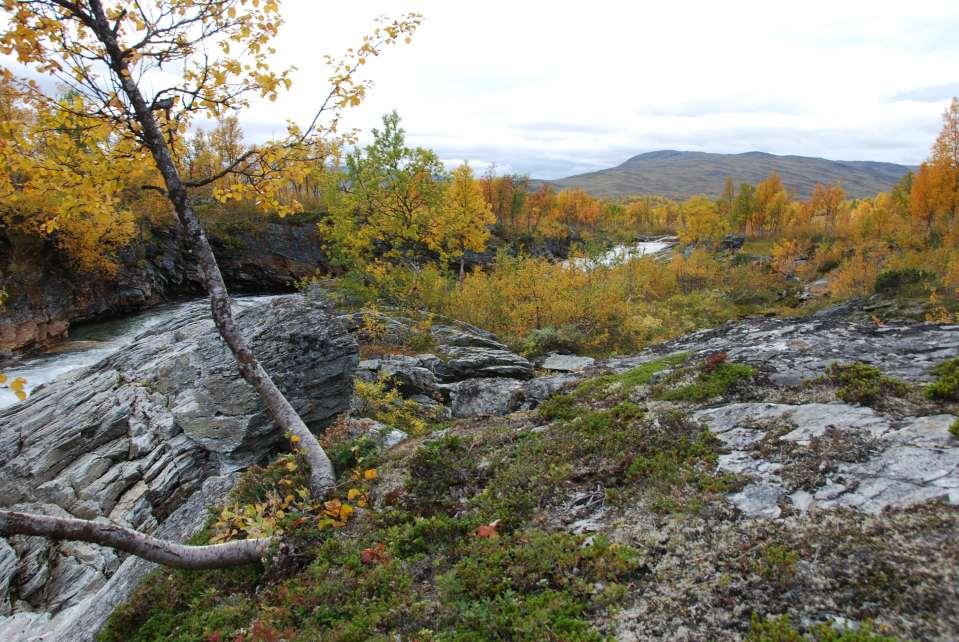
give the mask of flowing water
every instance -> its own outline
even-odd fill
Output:
[[[10,382],[19,376],[27,380],[23,390],[28,393],[68,372],[94,364],[127,346],[139,335],[149,328],[173,317],[189,306],[197,304],[201,299],[162,305],[134,315],[71,327],[69,340],[55,346],[46,352],[25,357],[17,364],[2,370]],[[264,300],[275,298],[277,294],[234,297],[234,312]],[[0,388],[0,410],[19,402],[13,392],[5,388]]]
[[[673,238],[666,237],[659,240],[617,245],[598,257],[590,258],[574,258],[564,262],[565,265],[589,270],[601,266],[608,266],[625,262],[632,259],[661,252],[675,245]]]
[[[27,380],[23,390],[28,393],[38,387],[70,371],[92,365],[126,346],[137,336],[148,328],[174,316],[192,302],[163,305],[131,316],[74,326],[70,331],[70,339],[57,345],[48,351],[23,358],[20,363],[2,370],[10,382],[18,376]],[[17,397],[9,389],[0,389],[0,409],[17,403]]]

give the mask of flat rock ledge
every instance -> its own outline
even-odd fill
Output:
[[[209,508],[226,496],[239,470],[270,455],[282,441],[252,388],[240,379],[232,358],[213,327],[207,304],[197,302],[172,319],[151,328],[123,350],[88,369],[76,371],[36,391],[28,401],[0,412],[0,506],[49,514],[110,521],[174,539],[187,539],[207,521]],[[72,641],[92,639],[116,605],[124,601],[153,565],[96,545],[19,536],[0,540],[0,640]],[[312,429],[321,430],[348,407],[357,357],[356,342],[318,295],[295,295],[258,301],[238,312],[239,324],[277,383]]]
[[[719,470],[749,476],[749,484],[728,499],[748,517],[778,518],[788,506],[802,513],[812,509],[850,508],[875,515],[887,508],[903,508],[938,498],[959,506],[959,441],[948,432],[956,417],[946,414],[898,419],[880,414],[871,408],[835,403],[790,404],[738,403],[696,412],[693,417],[705,423],[731,450],[719,458]]]

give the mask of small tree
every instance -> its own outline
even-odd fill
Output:
[[[680,240],[684,243],[705,243],[714,246],[729,230],[729,222],[721,215],[718,204],[705,196],[692,196],[681,205],[681,214],[680,227],[678,232]]]
[[[465,252],[470,251],[480,252],[484,250],[490,235],[489,226],[495,223],[496,219],[479,186],[469,165],[464,163],[453,172],[452,180],[446,189],[442,207],[431,220],[430,243],[438,249],[444,258],[459,257],[459,280],[465,277]]]
[[[258,361],[235,323],[227,290],[208,240],[191,203],[191,190],[213,185],[228,175],[245,178],[213,191],[221,201],[254,197],[266,207],[282,213],[297,209],[297,203],[280,203],[277,193],[288,181],[309,171],[306,161],[321,161],[334,145],[342,109],[361,102],[369,85],[356,79],[358,68],[389,44],[410,37],[421,20],[415,13],[393,22],[382,22],[356,49],[331,64],[330,91],[305,128],[290,123],[285,139],[251,148],[209,176],[190,179],[183,178],[189,128],[196,116],[218,118],[246,106],[253,95],[275,100],[279,91],[291,87],[290,69],[276,70],[269,65],[270,44],[282,23],[278,0],[162,0],[147,3],[136,0],[1,0],[4,25],[0,34],[0,50],[42,73],[53,77],[69,90],[74,99],[65,104],[45,94],[35,81],[18,83],[30,98],[96,127],[107,126],[113,138],[124,141],[153,161],[155,181],[142,186],[164,195],[171,204],[210,297],[213,321],[236,359],[240,375],[256,389],[279,429],[294,435],[311,467],[311,491],[320,498],[331,490],[335,482],[332,464],[316,439]],[[0,511],[0,533],[40,534],[102,542],[142,556],[156,550],[157,543],[136,532],[119,537],[114,531],[82,520],[59,520]],[[177,80],[152,92],[144,81],[160,70]],[[254,546],[233,546],[226,562],[247,561]],[[92,169],[84,182],[95,185],[103,176]],[[13,82],[11,71],[3,70],[4,78]],[[62,172],[76,171],[67,165]]]
[[[373,129],[373,142],[363,148],[357,148],[347,156],[343,173],[329,199],[330,216],[325,227],[335,259],[346,268],[361,270],[376,259],[383,258],[394,263],[416,264],[425,249],[431,218],[443,200],[443,182],[447,173],[435,152],[421,147],[408,148],[398,114],[393,112],[383,117],[383,129]]]

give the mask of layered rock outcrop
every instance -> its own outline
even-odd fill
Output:
[[[0,311],[0,353],[47,346],[66,337],[71,324],[98,318],[129,314],[174,298],[202,295],[204,291],[193,260],[173,228],[154,228],[119,253],[117,274],[77,274],[66,258],[50,244],[33,239],[0,237],[0,286],[8,297]],[[312,275],[318,270],[327,271],[330,267],[314,222],[290,220],[281,222],[264,222],[257,227],[235,232],[229,237],[211,233],[211,241],[228,287],[237,292],[290,292],[298,279]]]
[[[0,503],[4,508],[109,521],[180,540],[195,532],[207,520],[208,510],[230,489],[236,471],[267,456],[282,441],[252,388],[240,379],[232,358],[212,325],[206,303],[197,303],[139,336],[131,345],[89,369],[76,371],[34,392],[28,401],[0,412]],[[138,560],[117,555],[109,549],[82,543],[55,543],[42,538],[15,537],[0,541],[0,640],[79,640],[88,639],[151,566]],[[357,356],[356,342],[319,297],[296,295],[249,303],[238,315],[239,324],[266,368],[310,427],[319,431],[348,408]]]

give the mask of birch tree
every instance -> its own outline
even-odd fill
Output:
[[[218,119],[240,110],[257,97],[272,100],[292,85],[291,69],[271,67],[272,43],[282,23],[279,0],[1,0],[0,50],[53,81],[75,99],[63,102],[43,89],[48,83],[17,79],[9,69],[1,70],[5,81],[16,83],[30,98],[96,127],[107,126],[111,137],[125,142],[152,164],[154,179],[141,187],[162,194],[169,202],[197,264],[210,299],[213,321],[235,358],[241,377],[255,388],[279,430],[291,434],[309,463],[311,492],[321,499],[334,487],[334,470],[324,450],[254,355],[232,316],[231,300],[205,232],[191,203],[191,191],[214,185],[214,196],[222,201],[253,198],[264,208],[281,214],[297,210],[297,203],[280,202],[280,188],[307,172],[342,143],[340,122],[343,109],[360,104],[371,84],[358,78],[358,70],[387,46],[410,38],[421,21],[417,13],[378,22],[374,30],[340,59],[326,59],[331,69],[329,91],[307,124],[290,123],[284,139],[252,147],[208,176],[186,178],[183,170],[191,124],[199,117]],[[142,556],[159,547],[176,547],[115,526],[104,531],[82,520],[61,520],[0,511],[0,534],[33,534],[100,542]],[[226,544],[223,555],[227,563],[245,563],[258,545]],[[215,552],[206,555],[197,567],[208,567]],[[232,176],[244,177],[216,188],[221,179]],[[91,172],[85,184],[96,184],[97,172]],[[151,559],[165,563],[171,559],[154,555]]]

